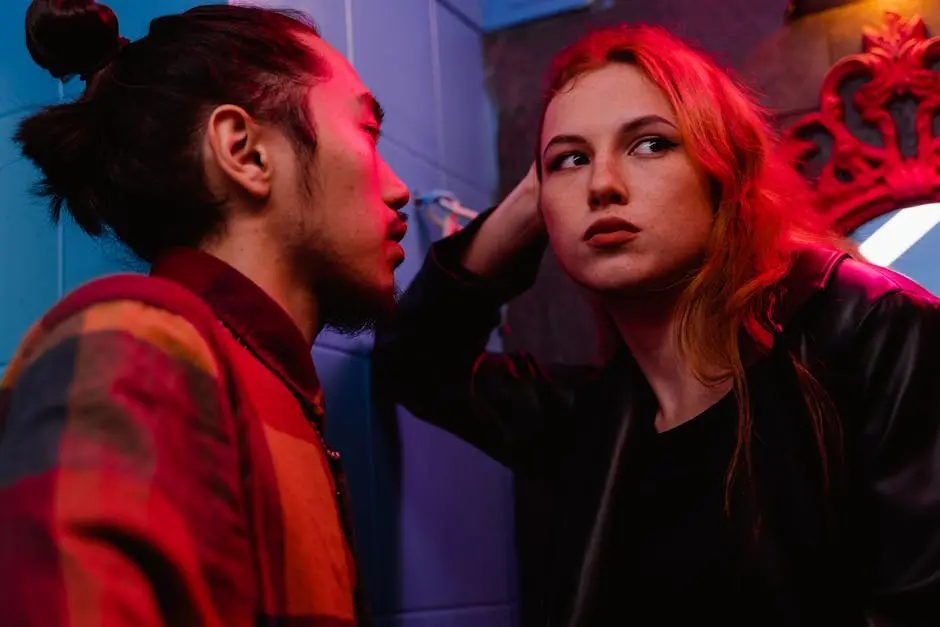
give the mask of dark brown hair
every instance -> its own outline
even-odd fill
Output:
[[[84,231],[95,236],[109,230],[136,254],[148,262],[172,247],[197,245],[221,227],[223,199],[215,197],[208,188],[199,149],[207,117],[219,104],[239,105],[259,121],[278,124],[286,131],[297,150],[311,157],[317,143],[304,101],[308,88],[330,70],[302,39],[304,35],[319,36],[314,24],[302,14],[223,4],[202,6],[152,20],[147,36],[130,43],[120,37],[117,19],[111,9],[92,0],[33,0],[26,13],[26,42],[33,60],[59,79],[81,76],[87,89],[76,101],[50,106],[22,121],[15,137],[23,152],[43,173],[38,192],[50,199],[52,218],[57,221],[64,205]]]

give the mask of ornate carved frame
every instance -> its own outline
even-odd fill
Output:
[[[940,138],[933,134],[934,121],[940,107],[940,72],[930,68],[940,57],[940,37],[927,38],[926,28],[920,15],[907,20],[895,13],[887,12],[881,29],[863,28],[863,52],[840,59],[828,72],[821,88],[820,109],[801,118],[784,132],[783,149],[793,165],[812,181],[822,210],[836,229],[843,233],[849,233],[874,218],[899,208],[940,200]],[[863,121],[877,129],[883,145],[877,146],[859,139],[846,124],[846,104],[838,92],[848,81],[868,79],[857,91],[851,103]],[[898,98],[906,98],[915,101],[916,155],[904,155],[901,150],[898,125],[888,106]],[[822,146],[809,136],[820,131],[832,136],[832,147],[817,177],[809,175],[807,166],[814,157],[821,156]]]

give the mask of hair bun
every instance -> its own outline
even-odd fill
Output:
[[[111,9],[92,0],[32,0],[26,14],[26,44],[31,56],[36,63],[57,78],[73,75],[88,76],[100,70],[110,62],[122,46],[117,17]]]

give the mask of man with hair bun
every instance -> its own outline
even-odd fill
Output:
[[[0,623],[6,626],[212,626],[299,625],[339,627],[368,624],[339,455],[323,442],[323,397],[309,350],[324,325],[350,332],[366,329],[395,305],[394,269],[405,258],[401,245],[408,191],[377,151],[383,112],[350,65],[302,15],[244,6],[212,5],[154,19],[146,36],[131,43],[121,37],[114,12],[90,0],[34,0],[27,9],[26,42],[33,59],[56,78],[81,77],[86,89],[76,101],[50,106],[22,121],[15,140],[41,173],[40,187],[56,220],[64,207],[88,234],[112,234],[152,268],[149,276],[121,275],[95,280],[62,299],[26,334],[0,385]]]

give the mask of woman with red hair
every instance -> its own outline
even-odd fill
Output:
[[[940,302],[909,279],[852,256],[853,246],[821,226],[798,175],[777,157],[765,115],[749,94],[709,59],[663,30],[640,26],[596,31],[559,54],[549,75],[534,170],[499,207],[435,246],[401,303],[396,319],[377,334],[374,365],[379,392],[478,447],[513,470],[528,504],[518,522],[525,622],[555,626],[719,624],[753,626],[940,626]],[[502,304],[531,285],[546,235],[565,272],[588,292],[612,328],[612,358],[602,367],[547,367],[522,354],[492,355],[484,349]]]

